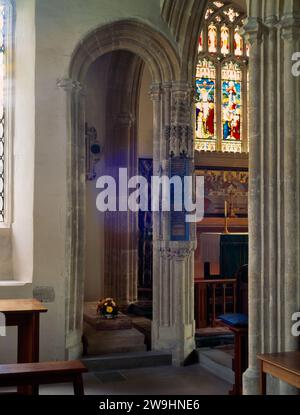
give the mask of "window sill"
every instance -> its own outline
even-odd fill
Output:
[[[30,284],[30,282],[23,281],[9,280],[0,280],[0,287],[22,287],[26,285]]]
[[[9,230],[11,229],[11,225],[10,224],[0,223],[0,231],[3,230]]]

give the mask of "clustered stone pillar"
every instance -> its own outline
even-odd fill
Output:
[[[84,283],[84,255],[85,239],[84,224],[85,208],[84,204],[79,202],[84,199],[85,191],[85,177],[80,173],[85,171],[85,148],[84,135],[85,127],[84,112],[85,90],[81,83],[65,78],[57,81],[57,87],[64,91],[64,98],[66,101],[67,117],[71,118],[71,114],[74,114],[73,122],[67,125],[68,130],[68,137],[73,140],[67,143],[67,176],[69,181],[67,184],[68,191],[67,206],[67,232],[69,237],[66,242],[66,258],[71,259],[67,262],[66,277],[66,358],[71,359],[76,358],[82,354],[82,326]]]
[[[174,240],[171,235],[171,212],[154,212],[153,217],[153,309],[152,334],[152,346],[153,350],[172,352],[173,364],[178,365],[183,364],[195,347],[194,302],[194,251],[196,247],[195,236],[195,226],[191,223],[186,237],[183,241]],[[193,175],[193,124],[192,109],[193,101],[192,96],[193,89],[189,83],[172,82],[161,85],[153,85],[151,91],[154,108],[154,176],[170,176],[170,167],[173,159],[182,160],[187,167],[186,175]]]
[[[249,139],[250,143],[249,164],[250,177],[249,200],[249,367],[244,376],[244,394],[256,394],[259,390],[259,374],[257,353],[267,353],[296,350],[298,346],[298,339],[292,336],[292,314],[300,310],[300,271],[299,258],[300,234],[299,207],[300,185],[299,179],[300,131],[299,109],[300,80],[292,74],[292,55],[296,52],[300,52],[300,2],[295,0],[284,0],[279,3],[272,0],[248,0],[248,19],[244,29],[251,47],[249,65]],[[293,393],[294,389],[274,379],[268,379],[269,393]]]

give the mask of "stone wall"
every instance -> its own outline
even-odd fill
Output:
[[[133,17],[149,24],[170,37],[166,23],[160,17],[160,0],[117,0],[113,2],[102,0],[36,0],[16,0],[16,45],[15,64],[16,72],[15,95],[16,93],[14,160],[15,166],[14,183],[15,195],[12,221],[13,225],[14,274],[16,278],[30,284],[23,287],[0,287],[0,297],[31,297],[35,286],[46,286],[54,288],[55,298],[53,303],[46,304],[49,308],[48,313],[41,319],[41,359],[60,359],[65,357],[66,341],[65,337],[66,287],[66,245],[68,181],[66,167],[68,126],[66,122],[68,110],[64,93],[57,86],[57,80],[66,77],[75,47],[91,30],[113,21]],[[12,333],[5,340],[8,345],[14,341]],[[1,355],[5,360],[5,354],[1,348]],[[72,338],[69,345],[72,349]]]

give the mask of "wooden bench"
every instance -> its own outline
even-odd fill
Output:
[[[27,386],[32,386],[31,394],[38,395],[39,391],[39,385],[44,384],[64,383],[73,382],[74,392],[75,395],[84,395],[84,389],[83,385],[82,374],[88,371],[81,361],[59,361],[61,362],[35,363],[20,363],[16,364],[0,365],[0,387]]]

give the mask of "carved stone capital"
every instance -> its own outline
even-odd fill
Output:
[[[192,89],[193,89],[193,84],[192,86],[189,82],[183,81],[174,81],[172,84],[172,92],[175,94],[189,95],[190,94]]]
[[[152,100],[158,102],[161,100],[162,91],[161,86],[160,84],[152,84],[150,88],[149,94]]]
[[[170,91],[172,87],[172,82],[164,82],[161,87],[162,89],[162,91],[169,92],[170,92]]]
[[[283,16],[283,17],[280,22],[281,31],[281,35],[282,39],[288,42],[297,42],[299,41],[300,33],[300,19],[289,16]]]
[[[276,15],[271,15],[273,16],[268,16],[265,20],[265,24],[269,30],[272,30],[277,29],[279,22],[279,21]]]
[[[252,46],[257,43],[257,44],[261,44],[262,43],[263,35],[265,28],[260,18],[249,17],[246,22],[246,23],[243,28],[243,33],[246,37],[247,42]]]
[[[172,91],[171,118],[171,122],[175,124],[189,124],[191,119],[192,107],[194,91],[194,87],[190,84],[186,82],[181,82],[179,81],[172,84]]]

